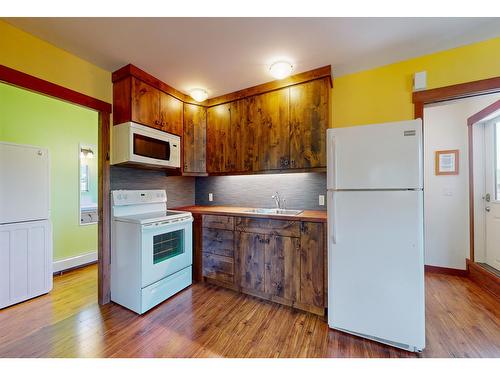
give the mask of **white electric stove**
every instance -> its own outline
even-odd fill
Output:
[[[167,210],[167,196],[165,190],[114,190],[112,194],[113,213],[111,246],[112,250],[111,259],[111,300],[139,314],[143,313],[190,285],[192,281],[192,215],[188,212]]]

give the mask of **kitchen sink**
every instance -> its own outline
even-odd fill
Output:
[[[256,209],[252,209],[244,211],[246,213],[251,213],[267,215],[287,215],[294,216],[299,214],[303,212],[303,210],[282,209],[260,208],[254,208]]]

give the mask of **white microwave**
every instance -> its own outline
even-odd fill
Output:
[[[112,127],[112,150],[111,164],[140,164],[153,167],[180,168],[180,137],[175,135],[151,128],[132,122],[126,122]]]

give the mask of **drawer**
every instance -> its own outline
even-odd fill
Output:
[[[202,224],[203,227],[208,228],[220,229],[233,230],[234,228],[234,219],[232,216],[210,215],[203,215]]]
[[[135,312],[141,314],[155,306],[192,284],[192,267],[190,266],[173,274],[145,288],[141,289],[141,310]]]
[[[235,221],[235,229],[236,231],[283,236],[292,237],[300,237],[300,222],[298,221],[279,220],[262,218],[237,217]]]
[[[202,262],[203,276],[208,278],[213,279],[227,283],[233,284],[234,280],[234,260],[233,258],[207,253],[203,253],[202,258]]]
[[[233,257],[234,255],[234,232],[232,231],[217,229],[207,228],[203,228],[202,252],[204,252],[222,256]]]

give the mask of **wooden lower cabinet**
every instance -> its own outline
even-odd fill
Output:
[[[273,300],[287,304],[292,304],[299,299],[300,291],[300,239],[298,238],[271,235],[266,237],[265,258],[265,293],[269,295]]]
[[[240,279],[239,284],[242,289],[248,292],[256,292],[260,294],[265,292],[265,246],[266,236],[261,234],[240,232],[236,232],[235,241],[235,247],[238,255],[237,264]]]
[[[202,272],[205,280],[265,299],[301,309],[324,316],[326,304],[326,268],[325,229],[324,223],[317,223],[258,218],[250,218],[209,215],[203,215],[202,242]]]

